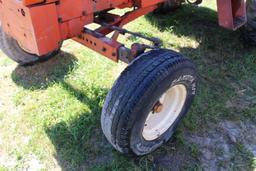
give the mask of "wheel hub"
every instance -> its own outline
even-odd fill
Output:
[[[162,104],[158,101],[154,106],[152,112],[153,110],[153,114],[158,113],[160,113],[161,112],[163,108],[163,104]]]
[[[174,123],[180,115],[181,112],[185,103],[187,92],[186,88],[183,84],[179,84],[172,87],[165,92],[156,103],[153,107],[148,116],[146,120],[142,134],[144,138],[145,139],[149,141],[156,139],[167,131]]]

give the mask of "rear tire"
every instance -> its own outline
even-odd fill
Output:
[[[246,1],[247,13],[247,23],[241,30],[242,34],[242,38],[245,45],[248,46],[256,46],[256,0],[248,0]]]
[[[178,124],[182,118],[187,112],[195,95],[197,78],[195,67],[187,58],[176,52],[168,50],[161,49],[159,50],[153,50],[142,55],[135,59],[122,73],[113,86],[106,99],[101,116],[101,123],[104,134],[110,143],[120,152],[126,154],[144,155],[153,151],[171,138]],[[147,122],[152,111],[157,112],[158,117],[162,112],[169,111],[167,108],[172,108],[175,116],[169,115],[172,117],[171,124],[162,119],[169,126],[163,129],[159,125],[159,135],[154,133],[153,129],[152,137],[146,126]],[[184,97],[180,104],[174,102],[167,106],[163,101],[162,109],[161,107],[155,110],[156,104],[161,101],[161,97],[170,89],[178,86],[184,87],[182,89],[186,91],[185,95],[177,94],[172,96],[173,100],[182,98],[179,97]],[[172,106],[176,106],[172,104],[176,104],[177,108],[173,110]],[[164,118],[168,119],[165,115],[161,115]],[[161,122],[160,118],[159,123]]]
[[[27,52],[20,47],[17,41],[5,33],[4,32],[1,27],[1,24],[0,26],[0,47],[3,52],[10,58],[16,62],[21,65],[31,65],[39,62],[43,62],[46,61],[55,56],[60,52],[61,44],[59,48],[51,52],[46,55],[40,56],[33,54]]]
[[[181,6],[183,2],[183,0],[168,0],[168,2],[161,4],[158,9],[155,10],[154,13],[159,14],[166,14],[166,13],[174,11],[181,7]]]

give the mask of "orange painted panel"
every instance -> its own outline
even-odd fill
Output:
[[[0,26],[1,26],[1,21],[3,21],[3,12],[2,13],[1,11],[3,11],[3,6],[3,2],[0,0]]]
[[[41,3],[45,1],[43,0],[23,0],[23,4],[27,6],[28,5],[36,4],[37,3]]]
[[[92,3],[92,1],[90,0],[64,0],[66,1],[61,1],[59,5],[57,6],[58,16],[63,22],[76,18],[86,15],[91,14],[93,14]]]
[[[129,2],[129,0],[101,0],[97,1],[93,1],[93,11],[96,12],[112,8],[117,8],[115,7],[120,6],[124,4],[128,4]]]
[[[3,29],[6,33],[10,35],[15,39],[19,41],[19,43],[23,45],[23,47],[24,47],[30,51],[37,53],[38,53],[37,44],[35,40],[33,28],[31,19],[30,17],[29,8],[23,6],[22,3],[17,3],[17,1],[13,0],[9,0],[7,1],[2,1],[2,3],[0,3],[1,9],[2,7],[1,14],[1,20]]]
[[[1,14],[2,15],[1,19],[4,31],[11,36],[16,40],[26,49],[30,52],[39,55],[44,55],[54,50],[59,47],[58,43],[59,43],[61,39],[60,34],[57,13],[55,4],[49,4],[37,6],[29,7],[24,6],[20,1],[19,3],[15,0],[9,0],[7,1],[3,1],[0,4],[2,9]]]
[[[152,1],[148,0],[138,0],[134,1],[130,0],[46,0],[42,3],[28,6],[24,6],[23,1],[11,0],[0,0],[0,15],[4,30],[20,43],[24,48],[29,50],[29,51],[38,55],[44,55],[58,48],[61,41],[80,35],[87,24],[93,23],[95,12],[97,12],[119,7],[123,8],[126,6],[132,6],[134,2],[142,7],[147,7],[165,0],[156,0]],[[36,0],[32,2],[41,2],[40,0]],[[130,21],[128,18],[123,23]]]
[[[61,37],[60,33],[56,5],[54,4],[49,4],[45,5],[32,7],[30,8],[30,12],[32,23],[34,30],[34,36],[35,36],[38,48],[38,52],[40,55],[45,54],[58,48],[61,41]]]
[[[162,2],[165,2],[167,0],[137,0],[136,3],[136,5],[142,8],[148,7]]]
[[[26,6],[33,5],[40,3],[50,3],[59,1],[57,0],[23,0],[23,4]]]
[[[218,14],[219,21],[219,25],[225,28],[235,30],[239,28],[244,25],[247,21],[246,12],[246,4],[245,0],[217,0]]]
[[[85,25],[93,22],[93,16],[92,14],[84,17],[77,18],[69,21],[68,24],[69,33],[68,37],[71,38],[76,36],[82,33],[84,29],[84,27]]]

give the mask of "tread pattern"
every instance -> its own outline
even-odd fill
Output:
[[[131,113],[133,112],[134,108],[139,101],[142,95],[141,94],[143,87],[150,87],[150,85],[145,85],[151,83],[150,79],[151,80],[162,75],[169,68],[174,68],[179,65],[186,63],[192,63],[181,55],[173,51],[160,49],[151,51],[142,55],[132,62],[122,73],[119,78],[115,83],[108,95],[105,102],[102,113],[101,122],[103,131],[107,138],[110,143],[119,151],[123,153],[134,153],[130,147],[130,141],[129,139],[132,126],[134,123]]]

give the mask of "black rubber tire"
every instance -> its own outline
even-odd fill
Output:
[[[1,24],[0,26],[0,47],[3,52],[10,58],[16,62],[20,65],[32,65],[39,62],[43,62],[46,61],[55,56],[60,52],[60,49],[62,44],[60,44],[59,48],[51,52],[46,55],[40,56],[33,54],[27,52],[22,49],[17,42],[17,41],[5,33],[4,32],[1,27]]]
[[[141,55],[132,62],[121,74],[108,94],[102,111],[101,120],[101,125],[104,133],[109,142],[120,152],[126,154],[144,155],[153,151],[171,138],[178,124],[182,118],[187,112],[195,95],[196,91],[197,73],[196,75],[195,67],[191,61],[178,53],[170,50],[161,49],[159,50],[153,50]],[[178,118],[175,122],[166,132],[156,139],[152,141],[146,141],[142,135],[142,130],[148,114],[160,97],[170,86],[173,86],[177,84],[184,84],[187,90],[187,96],[183,107]]]
[[[246,1],[247,17],[247,24],[245,26],[241,28],[241,34],[244,45],[248,46],[252,46],[255,47],[256,45],[256,0],[248,0]]]
[[[159,14],[164,14],[175,11],[176,10],[181,7],[181,6],[183,2],[183,0],[168,0],[168,2],[160,4],[159,8],[157,8],[154,12],[154,13]]]

